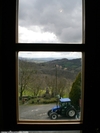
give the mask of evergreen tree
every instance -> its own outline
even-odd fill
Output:
[[[71,99],[71,102],[74,107],[79,110],[79,106],[80,108],[79,103],[79,99],[81,99],[81,71],[77,76],[74,82],[73,82],[71,90],[69,94],[69,98]]]

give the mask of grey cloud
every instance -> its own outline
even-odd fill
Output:
[[[67,39],[67,42],[70,42],[72,39],[72,37],[74,42],[81,41],[81,38],[82,34],[80,29],[76,28],[68,27],[70,28],[67,28],[63,29],[61,35],[60,36],[65,43]],[[81,34],[76,34],[79,33]]]
[[[45,31],[52,32],[58,37],[60,41],[64,42],[77,41],[81,40],[82,25],[81,12],[82,0],[27,0],[20,0],[19,5],[19,24],[20,26],[24,26],[28,28],[32,26],[32,25],[36,25],[44,28],[42,30],[44,33]],[[62,12],[59,11],[62,10]]]

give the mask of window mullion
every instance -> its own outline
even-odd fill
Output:
[[[15,47],[15,51],[75,51],[76,52],[81,51],[85,51],[85,49],[86,45],[72,44],[65,44],[67,45],[63,44],[28,44],[25,43],[21,44],[17,44],[13,47]]]

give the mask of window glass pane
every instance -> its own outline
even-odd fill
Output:
[[[81,108],[82,88],[82,53],[80,52],[37,52],[21,52],[21,50],[18,54],[18,100],[18,114],[19,120],[23,120],[27,119],[32,120],[50,120],[48,121],[55,120],[60,120],[69,121],[73,120],[78,121],[82,120],[81,115]]]
[[[19,0],[19,6],[18,25],[18,42],[21,43],[71,43],[77,43],[81,44],[82,42],[82,0]]]

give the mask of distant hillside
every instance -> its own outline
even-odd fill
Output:
[[[30,60],[23,58],[25,59],[21,58],[19,60],[19,68],[23,68],[26,67],[30,70],[32,70],[33,69],[39,71],[37,72],[43,74],[48,75],[52,75],[52,76],[57,74],[58,77],[66,77],[64,78],[69,79],[73,81],[78,73],[81,71],[81,59],[79,58],[80,59],[75,59],[69,60],[65,58],[61,59],[57,59],[49,58],[46,59],[42,58],[42,60],[38,59],[34,58],[36,59],[30,59]]]
[[[69,70],[73,70],[78,68],[81,67],[81,59],[75,59],[69,60],[65,58],[61,59],[59,59],[47,62],[45,64],[52,66],[57,65],[62,67],[63,69],[66,68]]]
[[[55,60],[55,58],[25,58],[19,57],[20,60],[23,60],[29,62],[41,63],[53,60]]]

